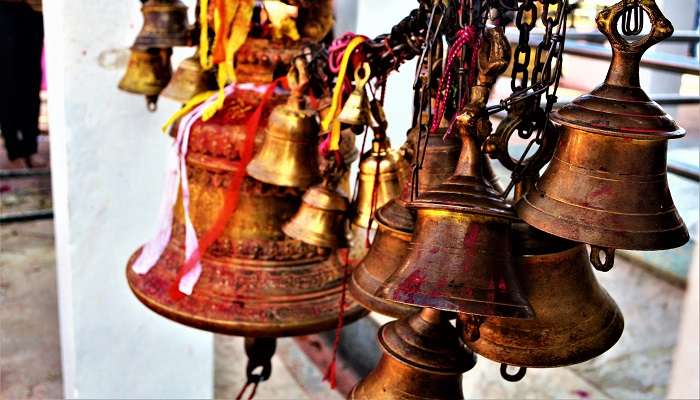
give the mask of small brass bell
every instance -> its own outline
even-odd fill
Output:
[[[474,134],[471,130],[470,115],[465,114],[457,118],[456,127],[462,139],[461,154],[454,175],[444,183],[421,194],[409,207],[416,210],[417,216],[415,229],[408,253],[401,267],[379,288],[377,295],[388,300],[423,307],[430,307],[448,311],[518,318],[532,318],[532,311],[521,291],[514,270],[514,260],[511,250],[511,221],[516,219],[511,206],[485,181],[482,168],[482,156],[475,142]]]
[[[432,309],[424,309],[410,316],[384,325],[378,333],[378,341],[384,353],[375,369],[354,387],[348,398],[354,400],[366,400],[383,399],[387,400],[420,399],[441,399],[450,400],[463,399],[462,384],[462,374],[470,370],[476,363],[474,355],[460,342],[457,330],[449,323],[450,314]]]
[[[270,117],[264,142],[260,150],[247,166],[247,173],[252,177],[263,182],[279,186],[289,187],[306,188],[319,180],[317,153],[319,127],[315,112],[306,108],[301,95],[292,95],[287,103],[274,109]]]
[[[688,232],[675,207],[668,186],[666,174],[667,140],[684,136],[685,132],[639,87],[639,62],[644,51],[672,34],[673,26],[662,14],[653,0],[641,0],[637,3],[649,14],[652,27],[649,35],[630,43],[617,32],[617,22],[626,9],[626,1],[604,9],[597,17],[598,29],[606,35],[613,48],[613,58],[605,83],[589,94],[580,97],[561,109],[552,116],[552,121],[559,129],[560,139],[549,166],[535,186],[517,205],[518,214],[527,223],[541,230],[563,238],[593,245],[591,260],[596,268],[606,271],[612,267],[615,248],[642,250],[658,250],[679,247],[689,240]],[[599,256],[601,250],[605,251],[605,261]]]
[[[399,177],[399,153],[390,149],[387,139],[375,139],[372,143],[372,149],[364,154],[361,158],[358,175],[358,192],[353,210],[352,224],[365,229],[369,227],[374,211],[400,195],[402,189]]]
[[[344,243],[344,225],[348,204],[348,200],[335,190],[335,185],[327,178],[322,184],[312,187],[304,194],[300,208],[291,220],[283,226],[283,232],[290,237],[312,245],[327,248],[335,248]]]
[[[216,79],[213,71],[206,71],[201,66],[198,55],[199,51],[197,50],[194,55],[185,59],[177,68],[172,78],[161,94],[162,96],[176,101],[180,103],[186,103],[196,95],[216,88]]]
[[[159,95],[171,79],[172,69],[170,61],[170,57],[172,53],[172,49],[161,49],[151,48],[145,49],[136,47],[132,47],[129,61],[126,72],[118,86],[121,90],[136,94],[145,95],[149,109],[154,110]]]
[[[464,341],[475,352],[496,362],[523,367],[557,367],[584,362],[605,352],[615,344],[621,335],[624,327],[624,319],[617,305],[595,278],[584,245],[556,238],[527,226],[522,223],[514,224],[517,259],[517,273],[523,289],[535,313],[535,319],[525,320],[488,317],[479,327],[478,341],[471,341],[468,334]]]
[[[350,126],[354,132],[358,134],[363,132],[365,126],[371,126],[372,122],[371,112],[369,100],[366,93],[365,86],[370,77],[369,65],[365,62],[362,66],[358,67],[355,73],[355,88],[344,104],[340,114],[338,116],[338,120],[342,123]],[[364,76],[360,77],[360,71],[364,72]]]
[[[160,48],[169,48],[179,46],[186,46],[190,45],[190,33],[187,14],[187,6],[183,4],[180,0],[147,0],[142,7],[142,12],[144,20],[143,26],[135,41],[135,46],[141,47]]]

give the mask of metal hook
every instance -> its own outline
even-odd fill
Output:
[[[509,364],[501,364],[500,369],[500,373],[503,379],[509,382],[517,382],[523,379],[527,371],[527,367],[519,367],[518,371],[514,374],[509,374],[508,371]]]
[[[611,270],[614,265],[615,255],[615,248],[607,248],[596,246],[591,246],[590,261],[597,270],[603,272],[607,272]],[[605,256],[604,262],[601,258],[601,251]]]

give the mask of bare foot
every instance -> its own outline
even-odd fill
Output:
[[[32,154],[34,155],[29,156],[27,165],[28,164],[31,168],[44,168],[48,167],[48,160],[43,156],[39,154]]]
[[[17,158],[19,159],[12,160],[9,162],[8,167],[7,169],[12,170],[26,169],[28,167],[26,161],[21,158]]]

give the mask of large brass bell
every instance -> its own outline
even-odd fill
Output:
[[[462,139],[461,155],[453,176],[444,183],[425,192],[408,206],[416,211],[417,217],[415,229],[408,253],[402,265],[378,290],[377,295],[388,300],[423,307],[430,307],[448,311],[519,318],[532,318],[532,311],[521,292],[514,270],[514,260],[511,250],[511,221],[516,218],[511,206],[485,181],[482,168],[482,155],[476,145],[470,122],[471,115],[464,114],[457,118],[456,127]]]
[[[174,73],[172,78],[161,94],[162,96],[176,101],[180,103],[186,103],[196,95],[216,88],[216,78],[212,70],[207,71],[202,68],[198,55],[199,51],[197,50],[194,55],[183,60]]]
[[[293,238],[312,245],[327,248],[335,248],[344,243],[345,218],[348,207],[348,200],[335,190],[335,185],[326,180],[321,184],[310,188],[304,195],[301,206],[295,215],[283,228],[284,233]]]
[[[450,314],[432,309],[424,309],[410,316],[384,325],[378,333],[378,341],[384,353],[375,369],[357,384],[347,398],[355,400],[367,400],[439,399],[452,400],[463,399],[462,384],[462,374],[470,370],[476,363],[474,355],[460,342],[457,331],[450,323]]]
[[[365,86],[370,78],[370,72],[368,63],[363,63],[363,65],[357,68],[355,72],[355,88],[344,104],[340,114],[338,116],[338,120],[342,123],[350,126],[355,133],[361,133],[365,126],[371,126],[372,120],[370,105],[368,97],[366,93]],[[360,70],[364,74],[361,77]]]
[[[126,72],[118,84],[119,89],[125,91],[146,96],[147,104],[150,110],[154,110],[159,95],[171,79],[172,71],[170,57],[172,53],[172,49],[164,49],[132,47],[129,61]]]
[[[555,113],[551,120],[559,128],[560,138],[551,163],[535,186],[517,205],[518,214],[530,225],[556,236],[593,245],[591,260],[596,268],[606,270],[612,267],[615,248],[643,250],[656,250],[674,248],[685,244],[689,239],[688,232],[675,207],[668,186],[666,174],[667,140],[682,137],[685,133],[639,86],[639,62],[645,50],[672,34],[673,26],[661,13],[653,0],[639,0],[638,5],[648,13],[651,24],[650,34],[630,43],[617,32],[617,24],[628,2],[621,2],[600,12],[597,18],[598,27],[607,37],[613,47],[613,58],[605,83],[589,94],[581,96]],[[605,251],[605,261],[599,254]]]
[[[142,7],[142,12],[144,20],[143,26],[135,41],[135,46],[157,48],[169,48],[179,46],[188,46],[190,43],[190,33],[187,14],[187,6],[179,0],[147,0]]]
[[[319,179],[317,152],[319,129],[316,114],[311,110],[306,108],[301,96],[291,95],[286,105],[275,108],[272,113],[262,148],[247,167],[247,171],[250,176],[262,182],[287,187],[307,188]]]
[[[375,139],[372,143],[372,149],[361,156],[358,175],[358,183],[357,196],[353,208],[352,224],[365,229],[369,227],[375,211],[393,199],[399,196],[402,190],[399,178],[400,171],[399,154],[391,149],[387,139]]]
[[[514,224],[517,259],[517,275],[536,317],[529,320],[488,317],[478,328],[478,339],[474,341],[469,332],[474,332],[474,327],[465,327],[465,342],[475,352],[496,362],[523,367],[557,367],[584,362],[605,352],[615,344],[621,335],[624,327],[624,319],[618,307],[602,286],[598,284],[589,261],[585,245],[559,239],[529,227],[525,223]]]

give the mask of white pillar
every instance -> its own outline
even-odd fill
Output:
[[[117,86],[128,57],[128,48],[141,25],[140,1],[51,0],[44,3],[47,57],[52,168],[64,390],[66,398],[208,398],[213,394],[213,335],[184,327],[156,315],[140,304],[129,291],[124,274],[125,263],[132,252],[155,233],[157,213],[161,195],[165,157],[170,141],[158,128],[178,106],[162,99],[158,113],[147,113],[143,98],[119,92]]]

